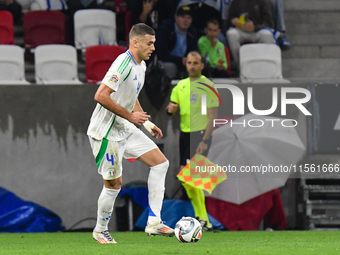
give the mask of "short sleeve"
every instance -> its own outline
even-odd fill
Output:
[[[120,85],[128,75],[131,68],[130,61],[131,63],[131,57],[126,54],[121,54],[112,64],[103,79],[102,82],[103,83],[115,91],[117,91]]]
[[[202,36],[198,41],[198,48],[200,52],[203,57],[204,59],[207,52],[206,46],[205,43],[205,36]]]
[[[178,85],[176,85],[173,89],[170,96],[170,101],[174,103],[179,104],[178,91]]]
[[[225,49],[223,43],[219,42],[220,44],[220,46],[222,54],[221,58],[222,56],[223,65],[225,68],[226,70],[228,67],[228,62],[227,62]]]

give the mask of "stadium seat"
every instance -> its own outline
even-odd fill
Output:
[[[18,46],[14,45],[0,45],[0,84],[5,85],[10,85],[15,84],[22,85],[31,84],[26,81],[25,77],[24,60],[24,49]]]
[[[24,13],[23,17],[24,39],[25,49],[33,49],[40,45],[51,44],[65,44],[65,19],[64,14],[58,11],[48,11],[41,10],[37,11],[31,11]]]
[[[97,83],[101,81],[105,75],[107,71],[113,62],[120,54],[125,52],[126,50],[123,46],[103,45],[99,45],[97,46],[91,46],[86,49],[86,56],[85,60],[86,68],[86,79],[87,83]]]
[[[283,79],[282,74],[282,70],[281,49],[277,45],[273,44],[267,44],[254,43],[250,44],[242,45],[240,49],[240,78],[243,83],[290,83],[290,80]]]
[[[116,13],[125,13],[127,10],[127,5],[126,0],[116,0],[114,1],[115,5],[115,9]]]
[[[230,51],[228,47],[226,46],[224,46],[225,52],[227,63],[228,67],[227,65],[227,70],[226,70],[229,75],[231,75],[231,66],[230,55]]]
[[[0,13],[0,44],[14,44],[14,33],[13,18],[12,14],[8,11],[4,10],[1,10]]]
[[[110,10],[96,9],[86,9],[82,10],[78,10],[74,15],[74,23],[75,29],[74,33],[75,39],[75,47],[82,50],[84,52],[87,47],[95,45],[117,45],[116,38],[116,17],[115,13]]]
[[[73,46],[67,45],[40,45],[35,50],[35,78],[37,84],[83,84],[78,78],[77,57],[76,49]]]

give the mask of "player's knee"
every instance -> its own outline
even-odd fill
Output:
[[[109,189],[120,189],[122,184],[122,178],[116,178],[118,179],[110,180],[104,180],[104,186]]]
[[[168,169],[169,165],[169,161],[167,159],[166,161],[160,164],[156,165],[150,168],[153,169],[151,170],[166,172]]]
[[[169,162],[167,159],[166,161],[161,164],[165,164],[163,166],[166,170],[166,172],[169,167]]]

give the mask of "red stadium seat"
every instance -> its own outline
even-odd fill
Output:
[[[85,57],[86,73],[86,81],[91,84],[100,82],[113,62],[120,54],[125,52],[126,50],[123,46],[103,45],[97,45],[95,46],[91,46],[86,49]]]
[[[225,46],[224,49],[225,47],[225,53],[228,67],[227,65],[227,72],[230,76],[231,74],[231,65],[230,67],[231,63],[230,58],[230,53],[229,48]]]
[[[39,45],[52,44],[65,44],[65,19],[64,14],[58,11],[48,11],[40,10],[38,11],[31,11],[24,13],[23,19],[24,35],[24,43],[26,49],[33,49]]]
[[[12,14],[8,11],[4,10],[1,10],[0,13],[0,44],[14,44],[14,35],[13,18]]]
[[[117,0],[113,1],[115,2],[115,9],[116,13],[125,13],[127,10],[127,5],[126,0]]]

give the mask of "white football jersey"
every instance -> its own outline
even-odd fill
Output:
[[[135,61],[132,55],[128,50],[126,52],[118,56],[109,69],[102,82],[115,91],[110,95],[112,99],[127,110],[132,112],[140,91],[144,85],[146,65],[143,60],[140,65]],[[104,138],[117,141],[124,139],[135,129],[137,128],[134,124],[108,110],[98,103],[92,115],[88,129],[87,134],[95,139],[100,140]]]

